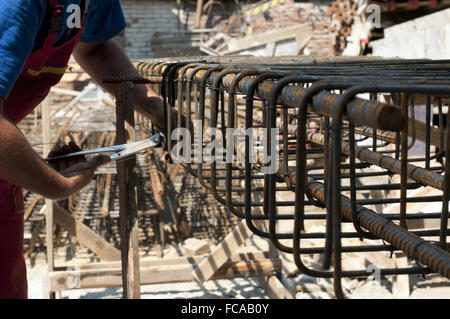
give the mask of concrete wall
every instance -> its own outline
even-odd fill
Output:
[[[450,59],[450,9],[446,9],[423,17],[387,28],[384,31],[385,38],[371,43],[373,50],[373,55],[382,57],[391,58],[398,57],[408,59]],[[425,143],[416,140],[415,146],[409,151],[409,155],[414,156],[422,156],[425,152]],[[424,106],[415,105],[415,120],[424,123],[426,122],[426,110]]]
[[[450,59],[450,9],[446,9],[426,16],[385,29],[385,38],[371,43],[373,50],[373,55],[384,57],[397,57],[415,59],[423,58],[436,59]]]

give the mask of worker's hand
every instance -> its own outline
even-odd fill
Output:
[[[172,111],[171,120],[171,128],[172,132],[171,133],[176,129],[178,128],[178,114],[177,110],[173,109]],[[187,119],[185,115],[184,114],[181,116],[181,120],[180,127],[182,128],[189,129],[192,138],[193,140],[193,124],[191,120],[190,125],[191,126],[187,127]]]
[[[153,119],[152,120],[157,130],[164,134],[167,134],[167,126],[165,122],[165,119],[164,112],[162,112],[157,114],[157,116]],[[173,108],[171,115],[171,131],[177,129],[178,125],[178,112],[174,109]],[[181,127],[184,128],[186,127],[186,120],[185,116],[182,116],[182,120]],[[169,136],[166,138],[170,137],[172,132],[170,132]]]
[[[178,127],[178,112],[174,109],[172,109],[171,116],[171,132],[168,132],[167,128],[167,124],[165,121],[166,116],[163,104],[162,99],[158,97],[151,97],[146,100],[147,105],[146,109],[148,110],[148,114],[150,114],[150,118],[153,123],[158,131],[166,135],[168,134],[167,139],[171,137],[171,133]],[[187,121],[185,115],[182,115],[181,127],[186,128]],[[190,129],[192,131],[193,125],[191,121]],[[191,136],[193,133],[191,131]]]
[[[110,162],[110,157],[105,155],[99,155],[89,160],[84,162],[80,162],[69,167],[61,171],[60,170],[60,174],[67,178],[71,178],[77,176],[87,181],[87,184],[91,180],[97,168]]]
[[[162,104],[155,106],[154,104],[153,107],[157,107],[160,111],[158,112],[154,112],[151,118],[152,121],[155,126],[156,130],[166,135],[167,140],[171,138],[174,130],[178,128],[178,113],[176,109],[172,109],[171,116],[171,132],[169,133],[167,132],[168,130],[165,120],[164,109]],[[189,129],[191,136],[191,140],[193,143],[194,135],[194,127],[192,121],[191,121],[189,126],[187,126],[187,120],[186,116],[182,115],[181,118],[181,122],[180,127]],[[164,147],[165,154],[164,155],[164,159],[170,164],[174,163],[171,157],[171,150],[168,149],[168,143]],[[172,143],[175,143],[174,139]]]
[[[65,158],[63,159],[49,160],[48,163],[52,168],[59,172],[61,172],[70,167],[76,164],[86,162],[86,158],[83,156],[76,156],[74,157]],[[69,142],[71,143],[61,146],[59,146],[54,149],[48,154],[48,158],[54,158],[81,151],[81,148],[73,142]]]
[[[68,178],[70,187],[75,192],[89,184],[92,179],[97,168],[102,165],[106,164],[110,162],[109,156],[99,155],[87,161],[84,156],[78,156],[56,160],[49,160],[49,165],[65,177]],[[72,142],[67,145],[55,148],[49,155],[49,158],[61,156],[72,153],[82,151],[75,143]]]
[[[80,162],[60,172],[63,176],[67,178],[67,189],[69,194],[72,194],[82,189],[88,185],[92,181],[95,172],[98,167],[102,165],[106,164],[110,162],[110,157],[103,155],[99,155],[85,162]]]

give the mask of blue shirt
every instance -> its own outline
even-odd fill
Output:
[[[38,33],[43,23],[48,7],[48,0],[0,0],[0,97],[7,98],[14,84],[22,71],[24,65],[34,48],[38,47],[43,42],[44,38],[38,38]],[[88,43],[102,43],[114,37],[126,27],[126,23],[120,2],[120,0],[91,0],[87,18],[81,41]],[[62,27],[56,41],[64,41],[67,36],[68,27],[66,22],[73,12],[65,12],[65,16],[62,20]],[[59,3],[63,5],[67,8],[70,4],[80,4],[82,0],[59,0]]]

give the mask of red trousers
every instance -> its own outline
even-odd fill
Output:
[[[26,299],[28,295],[27,288],[26,264],[23,255],[24,231],[24,209],[23,192],[21,188],[9,184],[0,180],[0,299]]]
[[[18,123],[34,110],[44,99],[52,86],[58,83],[64,74],[72,53],[83,35],[81,27],[74,36],[64,44],[55,46],[55,41],[60,31],[52,28],[46,38],[42,47],[31,54],[28,58],[19,77],[15,83],[8,98],[4,102],[4,113],[13,123]],[[26,266],[23,256],[24,224],[24,212],[23,193],[21,189],[0,180],[0,298],[27,298],[27,289]],[[54,18],[62,15],[58,0],[47,0]],[[88,13],[84,12],[82,24],[84,25]]]

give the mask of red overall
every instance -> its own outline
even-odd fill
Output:
[[[71,55],[81,37],[82,31],[81,29],[67,42],[59,46],[53,46],[60,30],[58,25],[49,32],[42,47],[31,54],[25,64],[21,74],[14,86],[9,96],[4,102],[4,114],[15,123],[19,123],[40,104],[49,92],[51,87],[60,81],[66,69]],[[0,299],[27,299],[27,282],[25,261],[23,257],[24,227],[24,202],[22,189],[0,179]],[[55,18],[62,15],[65,9],[59,6],[58,0],[47,0]],[[83,26],[87,15],[84,14],[82,20]]]

